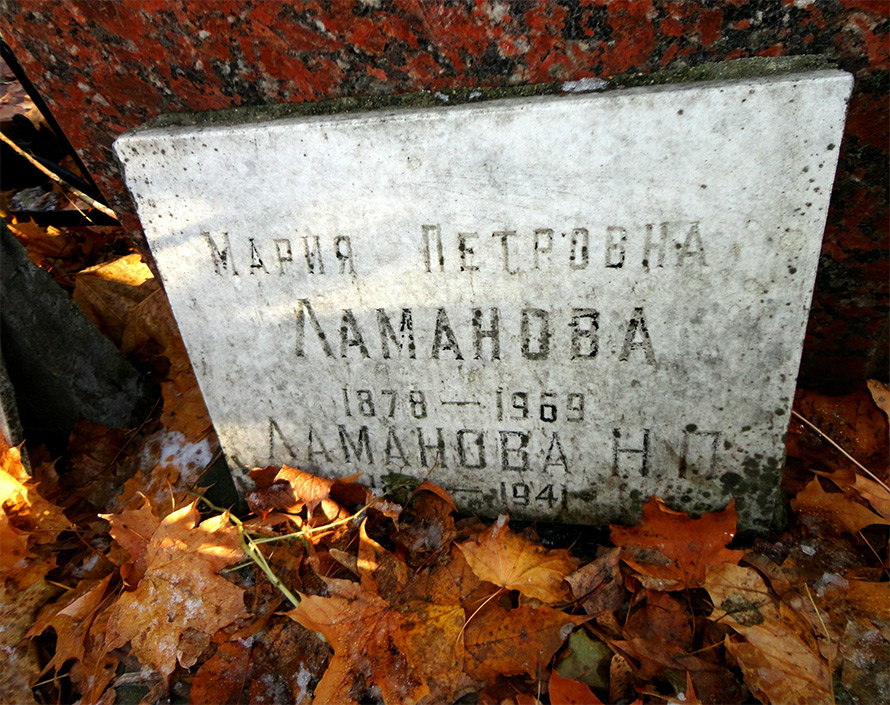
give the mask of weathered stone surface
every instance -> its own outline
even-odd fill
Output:
[[[14,389],[6,371],[5,365],[0,354],[0,433],[8,445],[17,445],[22,442],[24,438],[15,398]]]
[[[115,427],[135,426],[146,413],[150,387],[104,335],[99,332],[49,274],[34,265],[4,223],[0,223],[0,302],[0,332],[2,336],[2,352],[9,376],[15,389],[15,398],[24,429],[35,431],[42,436],[64,441],[73,425],[82,418]]]
[[[388,111],[216,126],[149,129],[120,138],[115,145],[218,432],[231,462],[242,467],[284,461],[333,475],[363,471],[374,483],[393,470],[433,478],[471,509],[591,523],[632,518],[640,503],[654,492],[696,512],[716,508],[737,495],[743,527],[762,530],[773,521],[786,430],[851,78],[838,70],[780,76],[500,101],[433,109]]]
[[[162,3],[52,0],[4,0],[0,5],[0,30],[117,212],[140,244],[139,227],[110,146],[114,138],[160,114],[221,110],[239,106],[315,105],[332,99],[375,100],[397,94],[426,91],[432,96],[551,82],[622,81],[623,77],[750,57],[777,59],[805,54],[822,56],[855,76],[829,214],[801,368],[800,384],[826,392],[849,392],[869,376],[887,380],[888,316],[890,297],[890,188],[887,90],[890,65],[890,4],[876,0],[733,0],[729,2],[666,2],[659,0],[526,0],[520,3],[441,0],[336,0],[238,0],[166,0]]]

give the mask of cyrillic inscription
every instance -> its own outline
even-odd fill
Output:
[[[594,523],[635,520],[644,500],[655,493],[688,512],[710,512],[736,497],[743,529],[771,526],[786,431],[850,79],[838,71],[823,72],[413,109],[152,129],[122,137],[115,146],[225,453],[234,469],[286,462],[332,477],[357,473],[382,490],[390,473],[405,473],[440,483],[467,509],[487,515],[507,510],[515,517]]]

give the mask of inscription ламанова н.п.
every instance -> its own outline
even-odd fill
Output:
[[[836,70],[760,78],[497,101],[429,109],[406,109],[211,126],[152,128],[119,138],[116,147],[212,417],[230,462],[240,468],[283,462],[335,476],[360,472],[373,485],[391,471],[430,478],[449,489],[463,506],[477,511],[590,523],[632,519],[641,502],[655,493],[693,512],[714,509],[736,496],[743,528],[766,529],[774,518],[787,424],[851,78]]]

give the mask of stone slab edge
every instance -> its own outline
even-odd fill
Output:
[[[576,81],[543,83],[520,86],[455,88],[400,94],[347,97],[323,101],[240,107],[210,112],[188,112],[163,114],[126,133],[132,135],[163,128],[217,126],[258,123],[282,119],[363,112],[403,108],[426,108],[450,106],[504,99],[592,92],[605,92],[622,89],[749,79],[837,69],[837,63],[822,55],[800,55],[788,57],[755,57],[722,62],[709,62],[698,66],[647,73],[628,73],[606,80],[593,78]]]

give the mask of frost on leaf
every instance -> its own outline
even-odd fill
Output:
[[[247,614],[244,607],[243,590],[219,575],[220,570],[242,558],[237,533],[225,516],[214,517],[199,524],[200,518],[195,505],[191,504],[167,516],[152,535],[145,553],[145,574],[134,591],[122,593],[108,621],[106,646],[109,650],[131,643],[133,653],[144,667],[154,670],[166,679],[178,663],[185,667],[194,665],[216,631]]]

